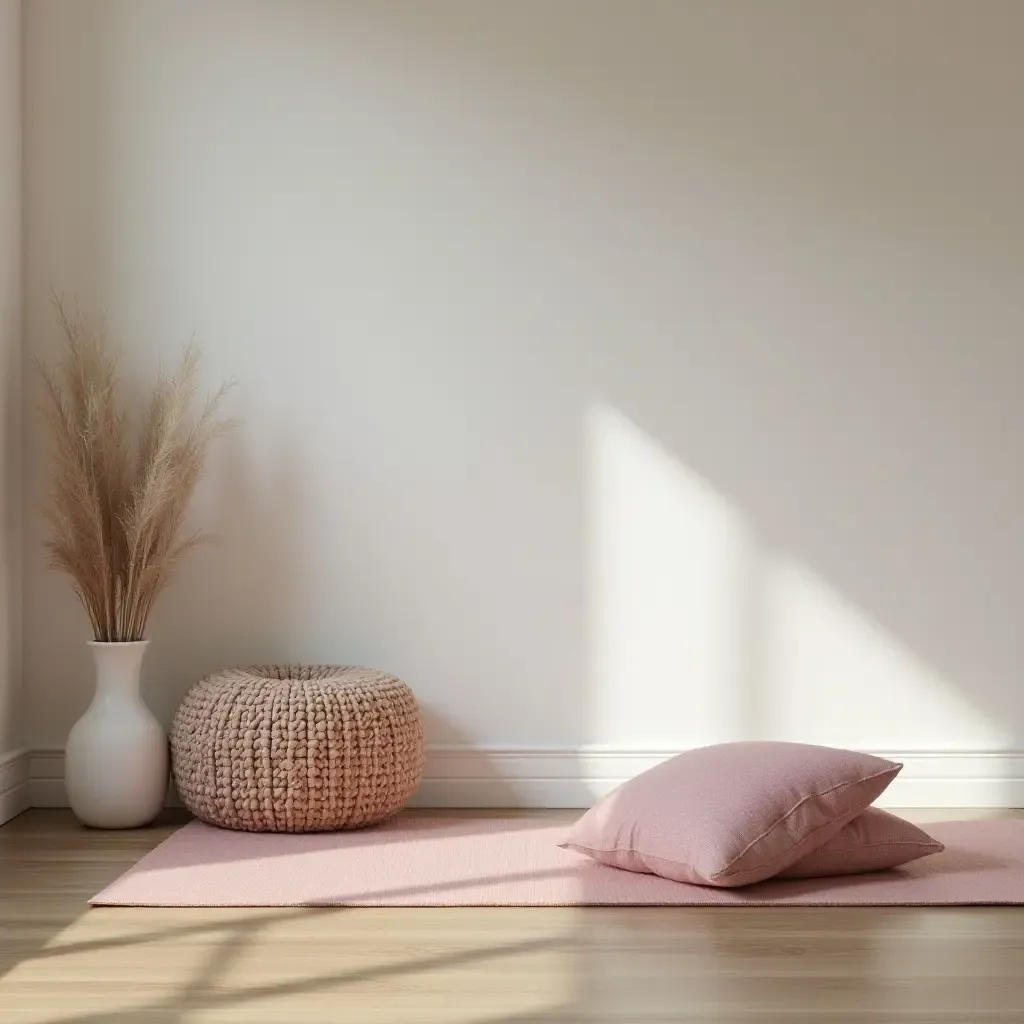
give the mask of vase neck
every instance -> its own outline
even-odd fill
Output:
[[[148,641],[129,643],[91,643],[96,673],[96,697],[138,695],[140,688],[140,675],[142,662]]]

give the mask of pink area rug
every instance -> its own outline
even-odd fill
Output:
[[[1024,904],[1024,820],[962,821],[927,826],[947,850],[896,870],[832,879],[769,881],[739,890],[704,888],[599,865],[580,855],[557,848],[566,827],[528,818],[433,817],[404,815],[372,830],[306,835],[255,834],[225,831],[194,821],[175,833],[91,901],[92,905],[178,907],[374,906],[378,907],[631,905],[750,906]]]

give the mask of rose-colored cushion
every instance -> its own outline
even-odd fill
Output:
[[[776,875],[781,878],[808,878],[859,873],[893,868],[931,854],[942,852],[944,845],[913,824],[891,813],[878,808],[870,807],[851,821],[827,842]]]
[[[731,887],[749,884],[776,875],[834,837],[847,823],[864,811],[885,789],[903,766],[881,758],[846,750],[804,744],[762,741],[725,744],[691,750],[668,760],[626,782],[588,811],[573,827],[563,845],[612,866],[698,884]]]

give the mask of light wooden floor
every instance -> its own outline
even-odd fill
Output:
[[[5,1024],[128,1024],[134,1022],[239,1022],[250,1024],[485,1022],[752,1022],[782,1024],[1021,1023],[1024,1019],[1024,908],[703,909],[699,908],[207,910],[87,909],[85,901],[169,833],[177,822],[137,832],[106,833],[83,830],[63,811],[31,811],[0,829],[0,1023]],[[924,820],[968,816],[948,811],[918,817]]]

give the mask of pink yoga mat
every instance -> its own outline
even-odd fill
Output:
[[[769,881],[739,890],[700,887],[603,866],[557,846],[566,827],[526,817],[497,818],[402,815],[379,827],[353,832],[302,835],[233,833],[194,821],[178,831],[92,900],[92,905],[194,907],[361,906],[540,906],[609,905],[750,906],[1024,904],[1024,819],[965,821],[928,825],[929,832],[946,844],[946,851],[891,871],[826,879]]]

